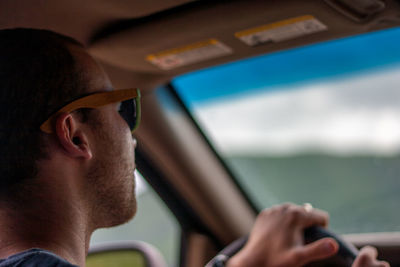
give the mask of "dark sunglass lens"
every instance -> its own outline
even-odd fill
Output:
[[[128,99],[130,100],[123,101],[121,104],[121,105],[119,113],[128,124],[131,130],[132,130],[135,128],[137,119],[136,108],[136,104],[134,99]]]

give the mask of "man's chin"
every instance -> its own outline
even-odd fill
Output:
[[[128,215],[126,220],[125,223],[129,221],[134,218],[135,214],[136,216],[137,208],[137,204],[135,191],[134,190],[133,196],[133,200],[131,206],[130,212],[128,212]]]
[[[123,210],[121,208],[121,217],[120,215],[121,222],[118,224],[123,224],[128,222],[133,219],[136,214],[137,210],[137,204],[135,190],[133,190],[132,195],[132,199],[131,199],[129,204],[125,206]]]
[[[98,228],[106,228],[113,227],[127,223],[133,219],[136,214],[137,209],[136,207],[136,203],[135,201],[135,205],[129,209],[125,209],[124,211],[120,210],[121,211],[117,214],[113,214],[112,218],[109,218],[107,225],[105,225]]]

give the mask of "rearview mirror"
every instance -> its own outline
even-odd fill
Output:
[[[89,267],[156,267],[167,267],[165,261],[158,250],[151,245],[140,241],[122,241],[124,242],[103,243],[105,244],[96,245],[90,248],[86,261],[86,266]]]

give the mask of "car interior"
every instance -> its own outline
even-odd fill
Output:
[[[197,0],[153,0],[149,1],[63,0],[50,1],[2,0],[0,4],[0,29],[21,27],[47,29],[73,37],[86,46],[90,54],[103,66],[116,89],[129,88],[141,88],[142,121],[134,136],[138,141],[136,159],[139,172],[166,206],[178,225],[177,237],[178,243],[174,261],[168,265],[183,266],[204,266],[221,250],[236,240],[248,234],[259,211],[268,206],[260,207],[238,180],[235,173],[223,157],[202,125],[195,119],[190,107],[176,88],[175,79],[180,76],[261,56],[275,55],[280,52],[359,35],[396,29],[400,24],[400,0],[287,0],[283,1],[269,0]],[[400,221],[392,221],[398,227],[391,230],[340,233],[343,239],[359,248],[365,245],[372,245],[378,248],[380,258],[389,261],[392,266],[400,266]],[[103,245],[101,251],[112,251],[116,248],[126,249],[123,241],[116,240],[108,247]],[[127,239],[135,239],[138,237],[126,235]],[[341,199],[340,192],[336,192],[337,200]],[[392,207],[398,207],[398,203],[392,203]],[[142,212],[153,213],[152,209]],[[359,207],[350,207],[355,210]]]

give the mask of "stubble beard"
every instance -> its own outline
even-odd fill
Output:
[[[107,133],[103,133],[103,138],[108,139],[103,141],[108,145],[101,147],[98,159],[94,160],[93,164],[88,173],[88,188],[93,195],[92,206],[92,216],[93,224],[95,229],[116,226],[127,222],[133,218],[136,213],[137,207],[135,191],[135,184],[133,156],[134,151],[125,147]]]

